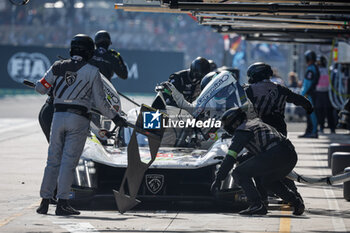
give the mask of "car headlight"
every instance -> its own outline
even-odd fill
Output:
[[[73,185],[81,187],[92,188],[97,188],[97,176],[96,171],[95,164],[93,161],[84,159],[80,159],[78,164],[75,170],[75,178],[73,184]]]

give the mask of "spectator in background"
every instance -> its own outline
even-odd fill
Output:
[[[291,88],[298,88],[300,87],[298,77],[296,73],[292,71],[288,73],[288,87]]]
[[[315,91],[319,78],[319,72],[318,68],[315,63],[316,61],[316,55],[314,51],[308,50],[307,50],[304,55],[307,66],[306,72],[303,80],[301,92],[301,95],[305,96],[314,106],[315,103]],[[318,138],[317,127],[317,118],[315,113],[314,112],[309,115],[307,115],[307,127],[305,131],[305,134],[301,135],[299,135],[299,138]]]
[[[279,76],[278,71],[276,68],[272,68],[273,73],[270,79],[271,82],[282,85],[283,86],[285,86],[285,84],[282,78]]]
[[[323,133],[325,125],[325,120],[327,117],[327,124],[331,131],[331,133],[335,133],[334,109],[330,101],[328,93],[329,83],[329,77],[327,65],[327,60],[324,55],[317,58],[317,64],[319,69],[320,75],[319,81],[318,82],[316,88],[315,97],[316,95],[315,104],[315,109],[319,127],[319,132]]]

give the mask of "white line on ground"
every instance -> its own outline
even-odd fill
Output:
[[[72,222],[60,221],[56,221],[52,223],[59,225],[62,228],[70,232],[75,233],[81,233],[92,232],[99,233],[99,231],[93,227],[90,223],[86,222]]]
[[[325,186],[327,187],[323,187],[323,190],[327,199],[329,209],[334,211],[336,212],[340,212],[340,209],[337,200],[333,191],[331,187]],[[334,232],[347,232],[346,229],[343,219],[339,216],[334,216],[334,214],[332,217],[332,221]],[[320,154],[319,148],[314,147],[315,150],[314,157],[316,160],[317,166],[323,166],[325,162],[322,163],[322,156],[320,156],[321,152]],[[322,169],[318,169],[318,173],[322,176],[327,176],[328,174],[323,170]]]
[[[10,131],[19,130],[27,127],[31,127],[38,124],[39,123],[35,120],[31,119],[21,119],[17,120],[13,119],[12,120],[8,119],[1,119],[0,122],[0,134]]]

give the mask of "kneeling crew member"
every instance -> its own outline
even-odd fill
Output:
[[[245,88],[247,96],[252,103],[256,112],[263,122],[272,126],[285,136],[287,136],[287,126],[285,122],[285,117],[284,115],[286,103],[292,103],[297,106],[301,106],[306,110],[307,114],[311,114],[313,112],[313,108],[311,102],[303,96],[293,92],[288,88],[270,81],[270,77],[272,76],[273,72],[270,65],[262,62],[258,62],[249,66],[247,73],[249,85]],[[297,196],[301,198],[301,194],[297,192],[297,188],[292,180],[285,178],[284,181],[287,186],[295,192]]]
[[[117,126],[125,126],[126,122],[106,100],[101,77],[98,69],[86,62],[92,57],[94,49],[94,44],[92,39],[86,35],[82,34],[78,34],[71,40],[70,59],[57,61],[51,66],[42,79],[37,82],[35,90],[42,94],[46,94],[51,87],[54,100],[54,104],[55,110],[53,118],[47,162],[41,186],[40,193],[42,201],[36,212],[40,214],[46,214],[48,210],[49,201],[53,196],[57,183],[57,193],[58,203],[55,211],[56,215],[76,215],[81,213],[73,208],[67,202],[69,195],[74,174],[74,170],[77,165],[85,144],[86,139],[89,131],[90,117],[90,109],[93,102],[100,112],[112,119]]]
[[[252,180],[253,177],[260,177],[263,185],[264,186],[287,202],[291,203],[294,208],[293,215],[301,215],[304,211],[305,207],[300,198],[296,197],[295,193],[286,187],[281,181],[286,175],[292,171],[297,162],[297,155],[291,142],[287,139],[273,127],[264,123],[258,118],[248,120],[244,111],[240,108],[233,108],[226,111],[222,117],[222,123],[224,128],[229,134],[234,135],[227,154],[220,167],[216,175],[216,178],[211,187],[211,192],[216,192],[220,187],[221,181],[225,179],[228,173],[236,162],[238,153],[245,147],[253,156],[239,165],[233,170],[232,175],[244,190],[248,200],[251,203],[248,209],[239,212],[239,214],[246,215],[251,215],[256,214],[265,215],[267,210],[255,185]]]

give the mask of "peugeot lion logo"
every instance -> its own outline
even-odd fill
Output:
[[[67,85],[71,86],[75,81],[77,76],[77,73],[69,71],[68,70],[65,74],[65,78]]]
[[[149,174],[145,175],[145,180],[146,186],[151,193],[156,194],[162,189],[164,182],[164,175],[156,174]]]

